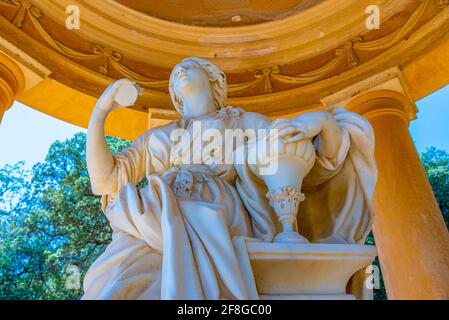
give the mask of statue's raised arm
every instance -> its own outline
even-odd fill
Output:
[[[127,79],[123,79],[113,83],[106,89],[97,102],[92,113],[88,127],[87,138],[87,166],[93,192],[99,195],[105,195],[117,191],[118,171],[114,161],[113,156],[106,142],[104,128],[105,122],[108,114],[114,110],[132,105],[136,101],[140,88],[133,82]]]

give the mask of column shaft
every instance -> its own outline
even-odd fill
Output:
[[[422,164],[408,129],[409,119],[403,100],[390,97],[371,98],[359,99],[359,105],[355,106],[372,124],[375,132],[376,144],[375,154],[379,172],[379,178],[374,197],[375,218],[374,229],[375,238],[388,295],[390,299],[449,299],[449,234]]]

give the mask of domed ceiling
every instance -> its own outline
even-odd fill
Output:
[[[51,79],[69,88],[95,98],[115,79],[127,77],[139,83],[146,90],[133,108],[137,111],[151,112],[152,119],[172,119],[178,117],[168,95],[168,78],[174,65],[188,56],[197,56],[209,59],[226,71],[229,87],[228,104],[244,107],[247,111],[256,111],[272,116],[283,115],[319,106],[322,98],[389,68],[397,67],[403,69],[449,38],[449,0],[183,0],[35,0],[0,0],[0,37],[11,43],[51,71]],[[381,29],[368,30],[365,23],[367,18],[366,7],[377,4],[381,13]],[[66,29],[66,8],[75,2],[81,13],[80,29]],[[68,119],[64,110],[57,117]],[[69,111],[76,115],[79,109]]]
[[[259,0],[161,0],[157,1],[139,0],[115,0],[128,7],[147,15],[170,21],[188,25],[214,27],[234,27],[257,24],[281,19],[296,14],[324,1],[325,0],[267,0],[263,1]]]

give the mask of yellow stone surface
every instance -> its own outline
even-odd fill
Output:
[[[19,95],[17,99],[21,102],[29,106],[61,120],[86,128],[88,124],[91,112],[96,102],[96,98],[80,92],[64,85],[52,79],[47,78],[32,89]],[[128,108],[113,111],[107,119],[105,131],[110,135],[126,139],[134,139],[148,128],[148,113]]]
[[[403,70],[404,77],[407,81],[408,85],[415,100],[418,100],[449,84],[449,39],[448,39],[439,43],[439,45],[429,52],[406,66]]]
[[[4,113],[13,103],[17,94],[22,91],[25,85],[25,78],[23,73],[19,66],[10,58],[6,55],[0,52],[0,123]]]
[[[167,93],[168,77],[172,66],[187,56],[200,56],[211,59],[227,73],[230,86],[229,105],[240,106],[249,111],[257,111],[274,118],[320,107],[320,99],[387,68],[396,66],[401,70],[413,97],[419,99],[449,83],[447,56],[449,45],[449,9],[444,2],[433,0],[381,0],[377,2],[382,11],[381,30],[367,31],[365,24],[367,6],[372,4],[370,0],[346,0],[337,2],[328,0],[278,0],[274,6],[250,0],[221,3],[208,0],[189,0],[189,10],[177,13],[172,9],[186,6],[178,1],[162,1],[155,6],[150,6],[144,1],[93,1],[81,0],[77,2],[82,12],[80,30],[67,30],[65,9],[71,0],[43,0],[24,11],[22,7],[13,4],[0,6],[0,38],[10,42],[48,68],[50,72],[46,76],[71,89],[52,90],[52,100],[44,100],[32,89],[16,98],[36,109],[85,128],[93,102],[86,95],[95,99],[115,79],[125,77],[133,79],[146,89],[132,110],[109,119],[107,132],[112,135],[134,138],[147,127],[148,114],[151,113],[151,126],[157,126],[177,117]],[[214,20],[200,19],[206,23],[197,26],[198,17],[204,17],[205,13],[221,16]],[[239,24],[232,21],[237,11],[242,12]],[[69,100],[56,96],[60,93],[73,98]],[[132,129],[125,128],[122,123],[132,123]]]
[[[384,91],[374,91],[362,95],[351,101],[348,107],[361,113],[370,121],[374,128],[376,141],[376,158],[379,174],[373,203],[375,211],[374,235],[389,299],[449,299],[449,234],[422,164],[408,129],[409,116],[404,97],[397,93]]]
[[[65,8],[72,0],[36,0],[30,8],[0,0],[0,119],[15,99],[35,109],[62,120],[86,128],[98,95],[116,78],[130,77],[146,89],[134,107],[115,111],[107,118],[106,134],[132,140],[150,127],[160,126],[177,117],[167,93],[169,70],[184,57],[193,55],[211,59],[226,71],[230,85],[228,104],[263,113],[271,117],[292,116],[304,111],[323,107],[322,99],[343,91],[349,95],[345,99],[348,108],[364,115],[372,122],[376,136],[376,157],[379,168],[379,179],[374,202],[376,211],[375,236],[389,297],[396,299],[449,299],[449,236],[430,186],[408,130],[409,121],[415,116],[414,102],[449,83],[449,7],[446,0],[377,0],[382,12],[382,30],[368,32],[364,24],[366,6],[372,4],[371,0],[278,1],[276,9],[268,13],[266,6],[259,7],[254,1],[230,1],[228,7],[220,8],[220,19],[199,19],[211,10],[207,6],[219,1],[205,0],[191,1],[190,11],[174,15],[170,8],[178,1],[161,1],[157,6],[159,15],[146,7],[146,1],[77,1],[83,12],[80,31],[65,30]],[[388,78],[381,88],[348,88],[377,74],[392,69],[397,70],[399,82]],[[247,10],[237,19],[235,12],[243,9]]]

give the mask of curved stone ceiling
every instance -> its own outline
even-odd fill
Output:
[[[150,16],[187,25],[213,27],[234,27],[257,24],[281,19],[296,14],[324,1],[325,0],[283,0],[271,1],[249,0],[161,0],[157,1],[139,0],[115,0],[118,2],[130,8]]]
[[[77,0],[81,13],[82,28],[76,33],[94,43],[98,43],[120,52],[123,56],[159,67],[169,69],[183,58],[192,55],[212,59],[227,72],[240,72],[263,67],[267,65],[282,65],[298,61],[304,61],[336,48],[347,41],[366,34],[368,39],[377,38],[389,33],[406,22],[406,17],[413,12],[422,0],[375,0],[382,11],[382,29],[372,34],[365,27],[366,7],[373,4],[373,0],[325,0],[306,10],[279,20],[247,26],[218,28],[183,25],[149,16],[112,0]],[[73,0],[38,0],[35,5],[43,11],[47,16],[60,25],[64,25],[66,19],[65,8],[72,4]],[[433,3],[440,0],[428,0]]]
[[[58,82],[94,97],[98,96],[113,79],[127,77],[136,81],[146,89],[135,108],[139,110],[150,110],[155,117],[176,116],[167,93],[168,77],[174,65],[186,56],[199,56],[210,59],[226,71],[230,87],[228,103],[274,116],[300,110],[320,103],[320,99],[355,82],[393,66],[402,68],[429,50],[449,34],[449,4],[447,0],[369,0],[277,1],[279,14],[288,15],[281,19],[241,26],[200,26],[183,24],[179,19],[165,20],[154,16],[148,9],[135,7],[140,2],[143,6],[146,1],[106,0],[76,0],[81,10],[81,30],[69,30],[65,28],[67,6],[73,4],[73,0],[0,0],[0,35],[53,71],[51,77]],[[382,14],[382,29],[369,31],[365,28],[366,7],[374,3],[380,6]],[[221,1],[235,6],[239,10],[257,10],[253,7],[240,5],[235,1]],[[298,9],[292,15],[286,14],[292,7]],[[178,14],[186,18],[192,17],[184,11]],[[177,2],[160,0],[161,5]],[[186,3],[206,3],[192,0]]]

